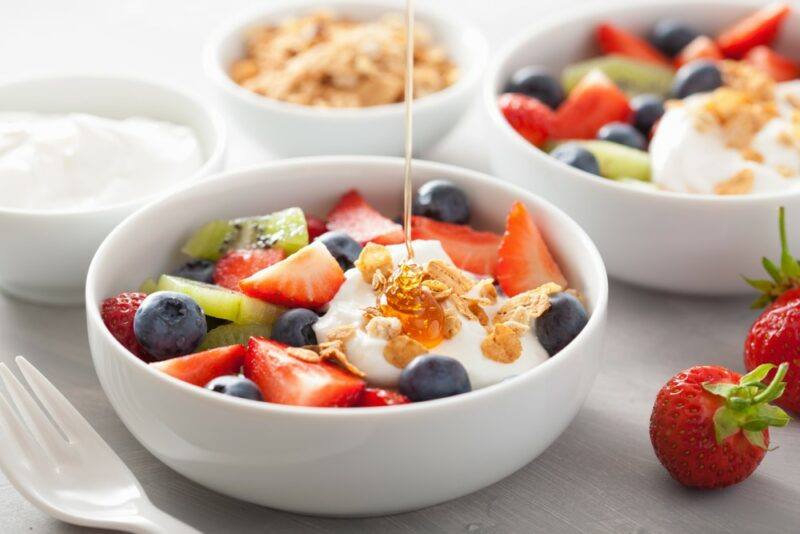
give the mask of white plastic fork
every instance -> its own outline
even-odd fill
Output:
[[[16,362],[44,411],[5,364],[0,363],[0,377],[5,386],[7,396],[0,394],[0,469],[23,496],[42,511],[62,521],[82,526],[120,530],[144,534],[192,534],[198,531],[161,511],[151,503],[131,471],[62,394],[31,364],[23,356],[17,356]]]

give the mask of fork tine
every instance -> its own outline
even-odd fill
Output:
[[[16,466],[18,467],[21,462],[15,461],[18,455],[32,463],[42,464],[46,462],[41,446],[36,441],[14,411],[5,396],[0,393],[0,426],[4,429],[7,439],[0,440],[0,466],[7,475]]]

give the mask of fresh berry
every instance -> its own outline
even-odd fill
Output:
[[[559,139],[593,139],[601,127],[608,123],[618,121],[627,121],[631,113],[627,97],[602,71],[594,70],[585,76],[572,91],[556,112],[553,137]]]
[[[217,348],[202,352],[152,363],[151,366],[173,377],[188,383],[202,387],[214,379],[223,375],[238,374],[244,362],[245,348],[241,345],[230,346]]]
[[[181,266],[172,273],[175,276],[206,283],[213,283],[215,268],[215,263],[209,260],[191,260]]]
[[[232,290],[238,291],[240,281],[284,259],[286,255],[284,250],[277,249],[246,249],[231,251],[224,255],[217,263],[213,278],[213,283]]]
[[[570,293],[561,292],[550,297],[550,306],[546,312],[535,320],[535,332],[540,344],[552,356],[559,352],[571,342],[582,330],[588,322],[586,310],[580,301]]]
[[[207,326],[203,309],[190,297],[181,293],[166,291],[159,291],[146,297],[135,314],[133,325],[136,338],[147,353],[160,360],[192,353],[198,346],[206,334]]]
[[[791,80],[800,77],[800,67],[793,61],[789,58],[779,54],[767,46],[762,45],[752,49],[744,56],[744,61],[761,70],[769,75],[777,82],[782,82]]]
[[[590,151],[576,143],[566,143],[554,149],[550,154],[554,158],[580,170],[600,176],[600,171],[599,164],[597,159]]]
[[[705,59],[715,61],[724,59],[724,56],[715,42],[710,38],[701,35],[688,44],[676,57],[674,61],[674,67],[679,68],[686,64],[699,59]]]
[[[650,437],[656,456],[674,479],[686,486],[708,489],[730,486],[746,479],[760,463],[769,444],[769,426],[785,426],[789,421],[788,415],[779,408],[768,404],[782,393],[785,363],[778,371],[772,383],[767,386],[762,382],[774,365],[763,365],[743,377],[733,371],[717,366],[697,366],[678,373],[658,393],[650,419]]]
[[[356,406],[361,407],[367,407],[390,406],[411,403],[410,399],[404,395],[398,392],[377,388],[366,388],[361,398]]]
[[[330,231],[319,236],[318,240],[326,246],[328,250],[338,263],[344,272],[354,267],[354,263],[358,258],[362,250],[362,246],[355,240],[346,233],[341,231]]]
[[[346,407],[355,405],[361,397],[365,386],[364,381],[329,362],[312,363],[298,359],[287,353],[285,344],[260,338],[250,338],[244,365],[244,375],[257,384],[265,401],[282,404],[325,407]]]
[[[318,321],[319,317],[316,313],[310,310],[302,308],[298,308],[287,311],[278,318],[273,326],[271,335],[272,339],[289,346],[300,347],[317,344],[317,340],[313,325]]]
[[[664,103],[663,98],[657,95],[647,94],[642,94],[632,98],[630,104],[633,111],[633,125],[645,136],[649,136],[653,130],[653,128],[658,121],[664,115]]]
[[[465,192],[453,183],[447,180],[432,180],[422,185],[417,192],[413,204],[413,214],[424,216],[442,222],[460,224],[468,224],[470,217],[470,206]]]
[[[515,202],[507,216],[506,229],[499,248],[496,272],[496,278],[504,293],[510,297],[538,287],[548,282],[552,282],[566,288],[567,282],[558,265],[552,256],[540,232],[526,208],[521,202]]]
[[[621,122],[613,122],[605,125],[597,132],[597,139],[616,143],[642,150],[646,148],[647,141],[643,134],[638,131],[635,127],[630,124]]]
[[[727,57],[740,58],[753,48],[760,45],[770,45],[776,38],[781,26],[790,13],[791,9],[786,3],[773,3],[739,21],[719,34],[717,38],[717,43],[722,51]]]
[[[452,357],[430,354],[414,358],[401,372],[398,382],[398,386],[401,393],[414,402],[424,401],[447,397],[464,393],[471,391],[471,384],[467,371],[459,361]]]
[[[312,216],[306,215],[306,219],[307,225],[308,230],[309,240],[312,240],[327,232],[327,223],[322,220]]]
[[[461,269],[469,271],[476,274],[489,275],[493,273],[497,262],[497,252],[501,237],[491,232],[477,231],[468,226],[440,222],[421,216],[413,216],[411,224],[412,239],[433,240],[438,240],[455,265]]]
[[[655,24],[651,30],[650,37],[650,42],[666,56],[673,57],[682,51],[686,46],[700,35],[699,32],[689,25],[682,21],[674,19],[662,19]]]
[[[672,94],[673,98],[683,99],[693,94],[713,91],[723,85],[722,73],[715,63],[709,60],[696,60],[681,67],[677,72],[673,83]]]
[[[329,230],[341,230],[363,245],[369,242],[373,242],[386,245],[403,243],[404,239],[402,226],[393,222],[382,215],[365,201],[357,191],[352,190],[342,196],[339,202],[329,214],[327,226]]]
[[[516,93],[507,93],[500,96],[498,100],[498,105],[501,112],[513,129],[529,142],[536,146],[541,146],[550,138],[553,128],[555,117],[553,111],[540,101],[525,95]]]
[[[153,361],[137,340],[134,331],[134,317],[141,304],[147,297],[146,293],[126,292],[103,301],[101,308],[101,316],[104,323],[114,338],[132,353],[147,362]]]
[[[552,109],[556,109],[564,99],[564,91],[561,83],[544,69],[537,66],[528,66],[520,69],[513,73],[505,89],[505,93],[518,93],[526,95],[535,99],[543,103]]]
[[[239,375],[225,375],[213,379],[205,385],[206,389],[219,393],[240,398],[258,401],[262,401],[263,398],[257,385],[249,379]],[[242,346],[242,351],[244,354],[244,349]]]
[[[608,23],[602,23],[597,28],[597,38],[600,46],[605,54],[617,54],[643,61],[665,65],[669,63],[668,59],[658,50],[645,40],[623,29]]]

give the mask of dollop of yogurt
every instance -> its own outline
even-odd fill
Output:
[[[2,112],[0,118],[0,207],[43,210],[76,210],[108,206],[148,196],[172,187],[192,174],[203,165],[203,156],[196,134],[186,126],[145,118],[135,117],[118,120],[84,114],[39,114],[19,112]]]
[[[532,331],[524,333],[521,339],[523,351],[520,357],[512,363],[501,363],[485,357],[479,347],[486,334],[485,328],[477,322],[462,318],[462,329],[452,338],[443,341],[429,353],[453,357],[460,361],[467,371],[473,389],[485,387],[529,370],[548,359],[548,355]],[[327,333],[338,327],[349,324],[361,325],[364,308],[375,305],[375,294],[370,285],[365,282],[357,269],[350,269],[345,274],[345,281],[337,294],[329,304],[327,311],[313,327],[319,342],[327,341]],[[371,384],[386,387],[395,387],[402,370],[387,362],[382,353],[387,343],[385,339],[372,336],[360,328],[357,333],[346,342],[345,351],[350,361],[366,374],[366,380]],[[413,246],[417,263],[424,265],[431,260],[437,259],[453,263],[438,241],[426,240],[415,240]],[[387,246],[392,255],[394,263],[398,264],[406,258],[405,245]],[[494,306],[484,309],[491,318],[507,299],[500,297]]]

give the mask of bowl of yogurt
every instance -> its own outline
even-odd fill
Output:
[[[766,54],[791,62],[800,58],[800,37],[789,30],[800,23],[800,14],[780,6],[765,7],[761,2],[712,1],[651,2],[634,10],[622,4],[552,17],[512,41],[495,57],[484,85],[483,94],[493,172],[545,197],[572,215],[592,236],[605,259],[610,275],[623,281],[661,290],[702,295],[733,295],[749,291],[741,276],[756,276],[761,270],[760,258],[780,253],[776,233],[778,208],[785,205],[788,217],[800,216],[800,144],[793,136],[800,85],[796,75],[761,83],[766,74],[756,67]],[[570,79],[583,69],[599,67],[603,74],[583,84],[585,92],[605,91],[610,77],[620,96],[645,83],[651,93],[664,89],[665,111],[649,135],[641,133],[636,102],[628,95],[633,115],[616,119],[638,136],[646,151],[604,141],[603,131],[577,143],[593,154],[599,168],[582,171],[576,158],[571,165],[553,156],[564,141],[558,139],[538,146],[515,131],[498,106],[498,97],[507,90],[514,74],[533,64],[561,79],[569,101],[573,92]],[[776,17],[782,30],[755,52],[738,48],[729,31],[758,13]],[[658,49],[655,28],[677,24],[691,28],[701,46],[689,44],[673,56]],[[634,51],[603,42],[603,36],[620,31],[646,44]],[[721,80],[700,89],[679,85],[695,70],[693,82],[716,71]],[[580,120],[565,129],[582,133]],[[800,236],[788,237],[793,247],[800,247]],[[622,53],[641,54],[637,61]],[[565,116],[557,107],[553,114]]]
[[[222,168],[226,142],[224,124],[218,115],[186,92],[161,84],[130,78],[95,76],[72,76],[23,80],[0,85],[0,190],[0,249],[0,289],[25,300],[56,304],[77,304],[83,301],[84,281],[91,257],[102,240],[115,225],[146,202]]]

